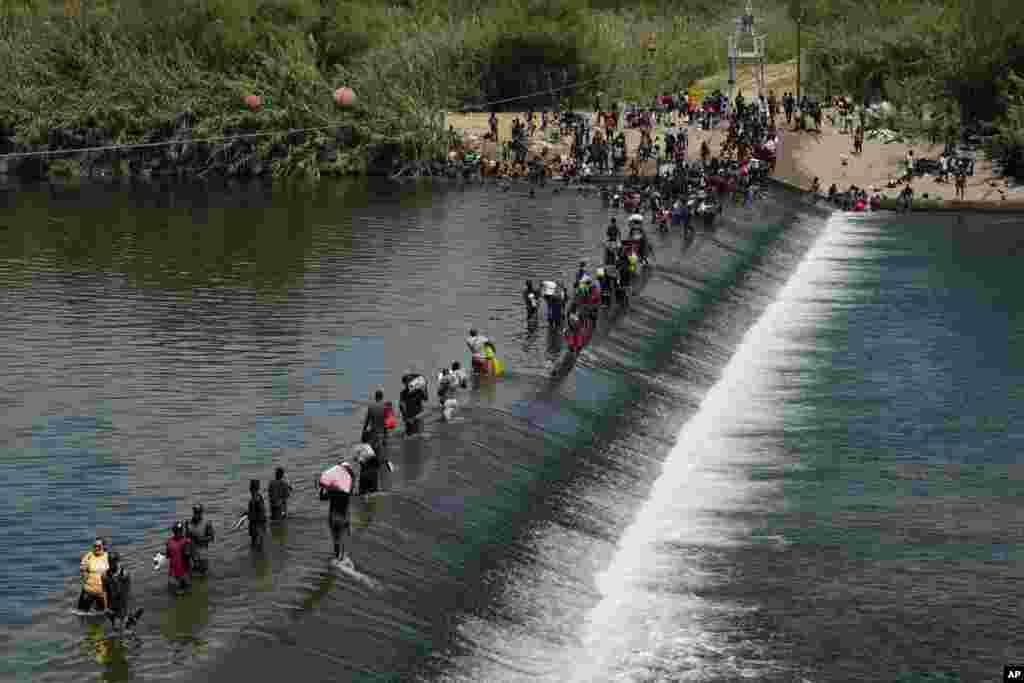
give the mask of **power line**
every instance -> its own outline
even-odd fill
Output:
[[[42,150],[0,154],[0,160],[58,155],[156,148],[188,144],[201,144],[243,139],[277,136],[282,136],[336,129],[350,125],[346,123],[340,123],[324,126],[305,128],[237,134],[196,139],[192,138],[144,143],[131,143],[52,150]],[[483,110],[497,105],[555,93],[614,78],[615,74],[609,73],[601,76],[519,96],[486,102],[474,107]],[[640,70],[650,68],[644,64]]]
[[[31,152],[15,153],[0,155],[0,159],[17,158],[58,154],[110,151],[163,147],[173,145],[206,143],[230,140],[310,132],[338,128],[348,124],[336,124],[320,127],[238,134],[217,137],[193,139],[194,138],[146,143],[122,144],[92,147],[55,150],[43,150]]]
[[[583,81],[579,81],[569,84],[524,95],[486,102],[476,106],[476,108],[486,109],[495,105],[515,101],[532,98],[544,95],[553,94],[560,91],[579,87],[586,84],[593,83],[606,80],[613,77],[611,73]]]

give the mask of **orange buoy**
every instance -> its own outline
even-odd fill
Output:
[[[337,105],[348,108],[354,105],[356,97],[355,93],[350,87],[340,87],[334,91],[334,99]]]
[[[245,97],[244,100],[245,104],[253,111],[259,111],[262,106],[262,100],[258,95],[250,94]]]

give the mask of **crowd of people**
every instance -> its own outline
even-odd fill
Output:
[[[394,466],[388,458],[388,436],[398,428],[398,421],[392,402],[384,400],[384,390],[377,390],[363,422],[361,444],[340,458],[339,464],[352,473],[352,486],[345,490],[323,485],[319,478],[313,483],[319,499],[328,502],[328,524],[334,546],[334,558],[339,562],[344,559],[344,539],[351,531],[349,509],[352,496],[373,494],[379,490],[381,470],[394,471]],[[132,629],[141,616],[142,610],[133,610],[129,574],[120,564],[118,553],[108,553],[103,539],[97,538],[93,547],[80,561],[81,589],[76,608],[84,616],[91,614],[106,615],[117,629]],[[203,505],[196,504],[191,519],[174,523],[162,551],[154,557],[154,570],[167,566],[168,587],[177,595],[188,591],[195,576],[207,575],[209,568],[207,550],[216,538],[213,525],[204,515]],[[261,552],[269,523],[283,521],[288,517],[288,504],[294,490],[282,467],[277,467],[274,478],[268,485],[269,510],[258,479],[250,480],[248,505],[231,530],[247,526],[252,550]],[[402,376],[403,388],[399,396],[399,407],[406,437],[419,434],[430,403],[427,378],[417,372]],[[457,361],[438,372],[437,398],[442,419],[451,420],[457,407],[456,392],[469,387],[470,377]],[[502,373],[494,343],[472,328],[467,338],[474,378]]]
[[[533,110],[513,123],[513,134],[500,161],[469,157],[474,163],[479,159],[480,176],[519,176],[540,183],[556,176],[567,182],[587,181],[601,174],[623,174],[639,182],[645,161],[657,160],[654,183],[659,184],[664,173],[668,178],[674,194],[687,195],[686,182],[700,175],[723,203],[729,194],[738,202],[749,203],[758,196],[758,183],[775,169],[781,138],[779,131],[784,114],[786,125],[798,130],[821,130],[823,115],[828,110],[830,121],[851,137],[853,155],[862,154],[865,137],[865,110],[854,105],[848,97],[834,97],[824,104],[812,95],[783,92],[780,97],[772,89],[748,100],[742,91],[732,101],[718,90],[708,95],[695,91],[659,95],[648,105],[629,104],[604,108],[595,100],[593,116],[568,111],[539,113],[539,126]],[[937,182],[953,182],[958,200],[965,197],[967,180],[973,173],[973,159],[948,147],[937,160],[915,160],[909,151],[905,175],[889,179],[888,189],[900,189],[896,207],[910,210],[915,199],[913,178],[934,173]],[[833,187],[825,194],[818,180],[813,192],[837,208],[856,211],[881,208],[884,198],[877,187]],[[702,143],[698,160],[690,158],[689,129],[696,126],[706,130],[724,125],[728,134],[716,161],[708,146]],[[530,136],[551,130],[571,137],[570,153],[560,156],[541,150],[531,158]],[[626,130],[637,129],[641,138],[634,149],[627,149]],[[491,113],[491,138],[498,140],[497,114]],[[654,133],[658,125],[665,126],[660,136]]]
[[[585,261],[581,261],[571,288],[564,281],[544,280],[537,289],[531,281],[527,281],[522,295],[526,309],[527,321],[538,320],[541,300],[545,303],[547,324],[553,334],[563,334],[570,355],[579,354],[592,337],[600,318],[600,311],[615,306],[628,307],[633,285],[643,267],[649,265],[652,251],[640,221],[632,221],[627,239],[622,239],[615,216],[607,230],[604,263],[592,269]]]
[[[544,280],[538,288],[529,280],[522,295],[528,321],[537,321],[543,303],[549,328],[564,339],[571,358],[579,354],[592,338],[604,309],[629,306],[634,285],[655,254],[643,225],[645,212],[660,231],[681,225],[684,235],[692,237],[696,218],[710,226],[727,200],[750,203],[756,196],[756,185],[771,171],[775,140],[773,110],[757,101],[748,105],[739,97],[732,109],[720,100],[703,113],[724,116],[730,125],[721,158],[712,154],[705,141],[699,159],[687,160],[688,135],[684,125],[698,117],[691,98],[672,99],[685,104],[687,118],[673,122],[665,132],[665,147],[660,147],[645,127],[664,114],[668,104],[664,98],[650,112],[635,108],[624,111],[626,126],[641,126],[643,133],[638,154],[676,160],[671,172],[650,178],[647,185],[602,190],[599,197],[610,207],[633,211],[623,235],[614,216],[607,228],[603,263],[593,268],[581,261],[571,287],[560,281]],[[345,559],[345,540],[351,529],[349,514],[351,497],[378,492],[381,472],[395,470],[389,458],[389,435],[397,433],[400,417],[405,438],[418,435],[431,405],[428,378],[416,372],[403,375],[397,410],[381,389],[375,391],[363,423],[360,444],[339,456],[337,467],[348,473],[348,487],[327,485],[321,475],[313,483],[319,499],[328,502],[328,519],[335,562]],[[525,158],[526,141],[535,130],[543,131],[553,126],[574,136],[572,161],[608,170],[625,158],[625,137],[619,127],[620,115],[615,110],[598,112],[593,125],[583,117],[541,111],[538,124],[532,111],[512,125],[517,164]],[[82,587],[77,606],[80,611],[104,613],[119,628],[134,626],[143,612],[132,609],[130,579],[117,554],[108,552],[101,538],[81,560]],[[208,550],[215,540],[213,524],[205,517],[203,505],[194,505],[192,518],[173,525],[162,551],[153,559],[156,570],[166,565],[169,586],[176,594],[188,591],[194,576],[209,573]],[[436,408],[442,420],[452,420],[458,408],[458,392],[503,372],[493,341],[471,328],[466,339],[471,375],[456,361],[437,372]],[[257,478],[250,481],[248,504],[231,530],[247,525],[253,551],[262,550],[269,523],[286,520],[293,489],[279,466],[266,490],[270,508]],[[497,122],[492,114],[491,131],[497,137]],[[574,174],[562,173],[568,183]]]
[[[658,96],[648,107],[630,104],[603,109],[595,102],[596,111],[587,115],[570,111],[536,112],[528,110],[523,118],[513,119],[510,140],[500,141],[497,113],[492,111],[489,118],[490,132],[484,137],[501,145],[498,159],[484,159],[476,152],[456,146],[451,154],[467,173],[471,172],[480,177],[523,177],[540,184],[556,176],[568,181],[589,179],[599,174],[627,173],[639,179],[644,161],[658,161],[658,169],[684,166],[689,173],[689,128],[695,125],[707,130],[727,123],[729,136],[720,154],[723,161],[736,161],[734,171],[740,186],[749,172],[756,177],[761,165],[766,165],[768,174],[774,169],[778,140],[776,117],[783,106],[789,119],[797,105],[810,113],[816,105],[805,97],[798,104],[788,92],[780,102],[773,91],[746,103],[741,92],[733,102],[719,91],[699,100],[696,93]],[[551,140],[569,137],[569,154],[549,154],[546,146],[531,155],[530,140],[537,133],[547,137]],[[626,131],[630,129],[639,130],[640,138],[635,149],[627,149]],[[708,163],[712,154],[702,148],[701,161]],[[661,136],[654,133],[657,125],[664,125]]]

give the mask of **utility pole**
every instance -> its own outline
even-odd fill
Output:
[[[789,14],[796,24],[797,54],[797,69],[796,98],[799,103],[801,92],[802,81],[801,77],[802,57],[802,25],[806,19],[806,9],[804,5],[804,0],[790,0],[788,7]]]
[[[740,64],[752,64],[755,70],[754,77],[758,95],[767,94],[766,67],[766,46],[767,34],[757,34],[755,27],[755,19],[751,0],[747,1],[744,15],[736,19],[736,27],[733,34],[728,38],[728,61],[729,67],[728,96],[730,101],[734,100],[736,96],[737,69]]]
[[[797,49],[798,54],[797,58],[796,89],[796,99],[798,103],[800,102],[801,92],[801,65],[802,59],[801,36],[801,25],[802,15],[796,18],[796,27]]]

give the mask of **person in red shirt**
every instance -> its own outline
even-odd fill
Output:
[[[176,522],[172,528],[172,536],[167,542],[165,552],[168,564],[169,586],[178,593],[184,592],[191,584],[192,551],[190,539],[185,535],[184,525],[180,522]]]

